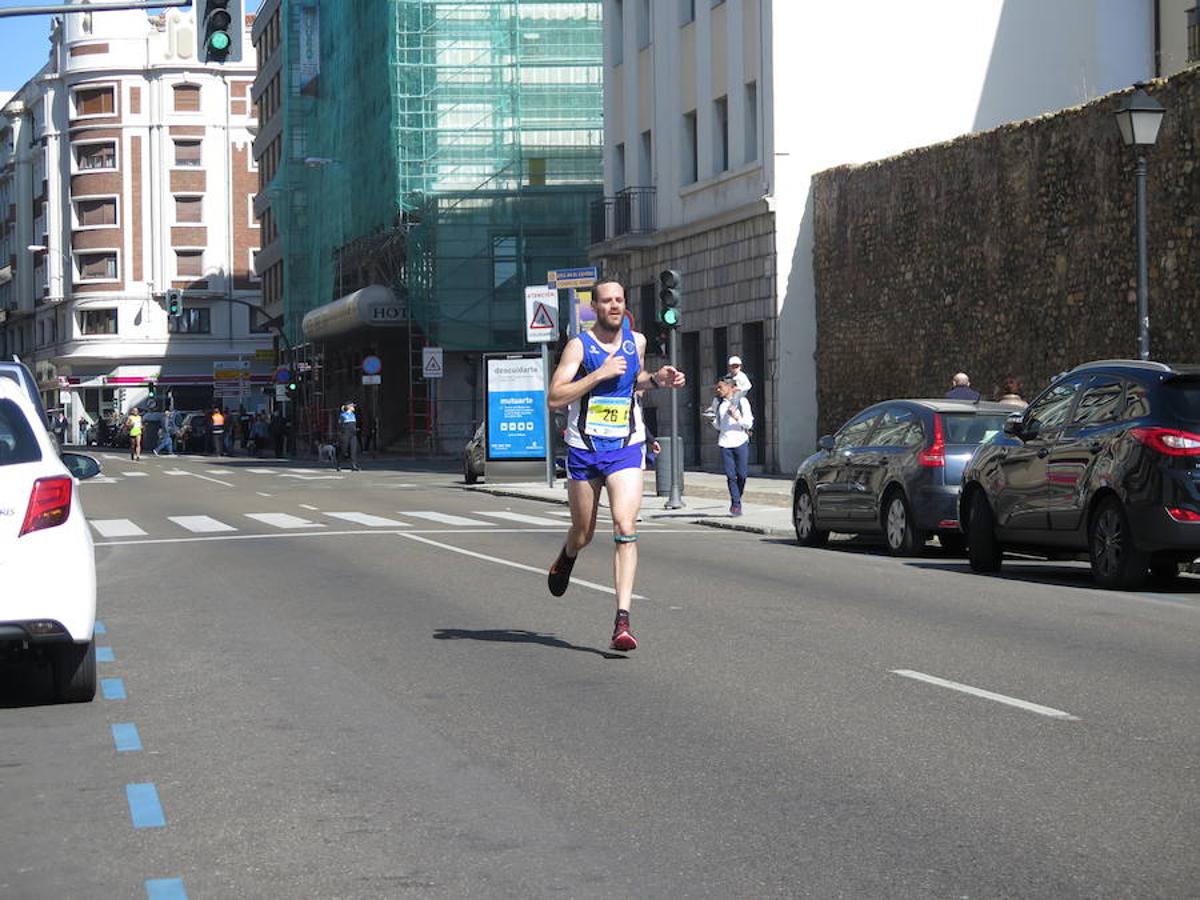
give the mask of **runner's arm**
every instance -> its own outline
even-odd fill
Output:
[[[635,387],[640,390],[657,387],[681,387],[685,382],[685,376],[671,365],[666,365],[652,373],[645,369],[645,358],[646,337],[639,332],[635,334],[639,358],[639,370]]]
[[[624,359],[614,353],[607,358],[602,366],[581,378],[574,380],[583,362],[583,345],[579,338],[573,338],[566,345],[559,363],[552,377],[548,394],[548,404],[552,410],[562,409],[581,397],[601,382],[622,373],[625,369]]]

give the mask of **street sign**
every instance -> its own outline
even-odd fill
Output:
[[[422,349],[422,359],[423,361],[422,370],[423,377],[427,379],[438,379],[442,378],[444,373],[443,352],[443,348],[439,347],[426,347]]]
[[[550,270],[547,274],[547,284],[558,289],[571,288],[591,288],[598,278],[598,271],[595,266],[567,269]]]
[[[270,362],[275,360],[275,350],[271,348],[260,348],[255,350],[255,359],[257,360]]]
[[[283,401],[287,400],[287,387],[283,384],[277,384],[275,387],[275,399],[278,401]]]
[[[361,380],[363,385],[380,385],[382,379],[381,375],[363,375]]]
[[[382,361],[378,356],[372,355],[368,355],[362,360],[361,367],[364,374],[368,376],[376,376],[380,374],[382,369]]]
[[[531,286],[525,288],[526,330],[526,340],[531,343],[552,342],[558,338],[557,313],[558,292],[556,288],[545,286]]]
[[[278,366],[274,372],[273,379],[275,383],[285,385],[291,381],[291,371],[285,366]]]

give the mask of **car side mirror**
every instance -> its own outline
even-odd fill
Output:
[[[831,435],[825,435],[819,438],[818,445],[819,449],[826,451],[832,451],[835,446],[834,437]]]
[[[73,477],[79,480],[85,480],[101,474],[101,463],[93,457],[87,455],[71,452],[61,454],[62,461]]]
[[[1005,422],[1002,431],[1006,435],[1014,437],[1020,437],[1022,428],[1022,417],[1020,414],[1011,415]]]
[[[1034,417],[1023,423],[1019,435],[1021,439],[1026,441],[1033,440],[1039,437],[1042,425],[1040,421]]]

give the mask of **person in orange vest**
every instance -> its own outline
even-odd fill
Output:
[[[225,428],[225,415],[221,407],[215,407],[211,415],[211,430],[215,455],[219,456],[223,455],[224,438]]]

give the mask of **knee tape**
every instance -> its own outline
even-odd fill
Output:
[[[638,533],[634,533],[629,535],[615,534],[613,539],[615,543],[620,544],[635,543],[638,539]]]

